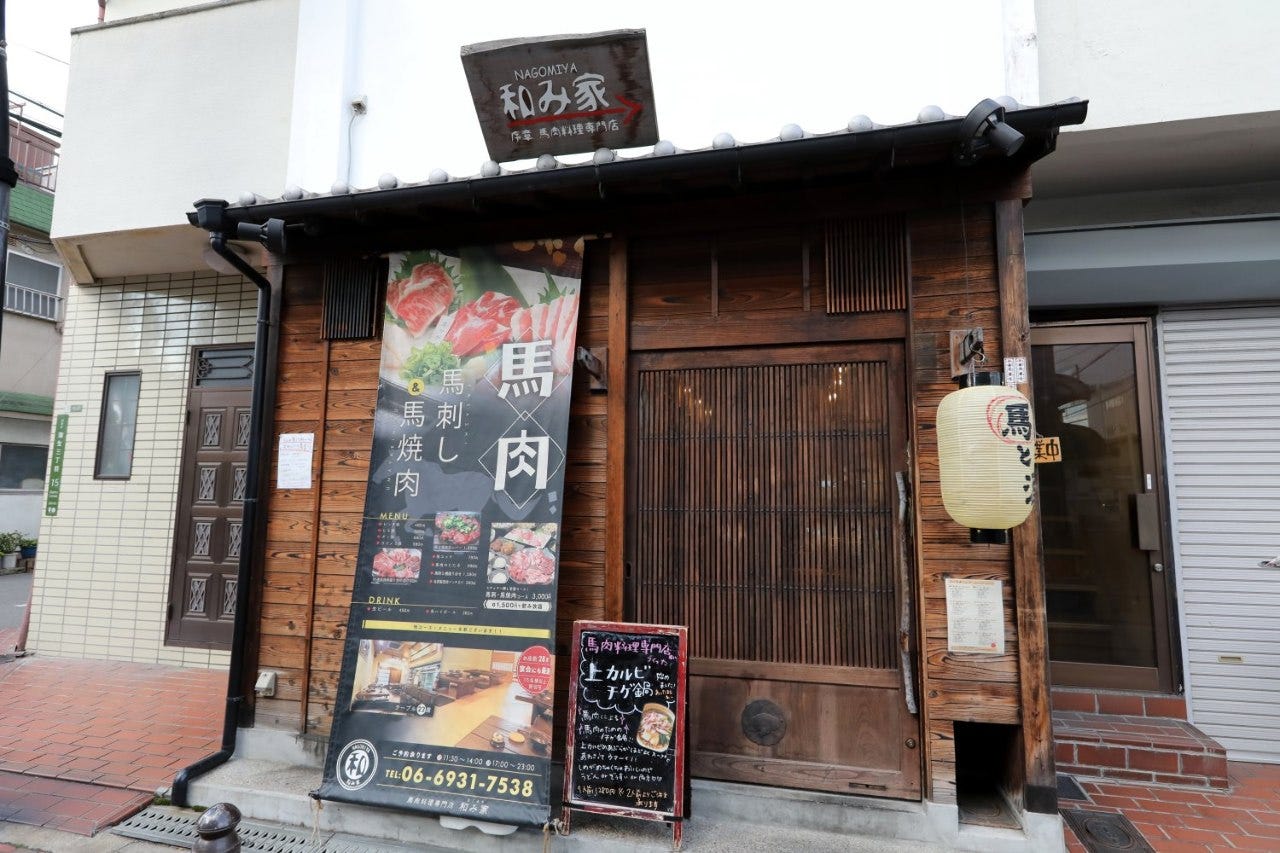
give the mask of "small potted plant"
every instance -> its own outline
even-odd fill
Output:
[[[20,550],[21,559],[31,559],[36,557],[38,540],[34,537],[21,536],[19,544]]]
[[[16,568],[19,547],[20,535],[16,532],[0,533],[0,565],[0,569],[11,569]]]

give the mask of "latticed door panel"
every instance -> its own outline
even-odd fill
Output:
[[[636,617],[642,621],[671,621],[696,627],[689,637],[693,657],[892,669],[898,667],[895,512],[887,388],[887,365],[882,362],[844,362],[644,371],[639,376],[638,497],[636,508]]]
[[[235,589],[241,546],[241,514],[246,491],[250,389],[234,389],[221,382],[217,387],[191,389],[178,514],[175,529],[174,565],[171,581],[167,642],[177,645],[223,646],[228,644],[235,613]]]
[[[905,703],[902,651],[904,543],[895,473],[906,468],[904,378],[900,346],[875,344],[841,347],[642,354],[635,358],[631,469],[629,614],[638,621],[689,626],[693,766],[696,775],[834,791],[913,797],[919,794],[918,724]]]

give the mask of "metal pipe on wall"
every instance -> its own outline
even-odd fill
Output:
[[[219,750],[180,770],[173,779],[171,799],[176,806],[189,806],[189,782],[230,760],[235,750],[240,712],[245,700],[243,693],[244,662],[248,632],[248,607],[254,557],[257,553],[262,439],[267,416],[267,371],[271,340],[278,324],[272,314],[273,290],[271,282],[227,246],[227,235],[215,230],[209,239],[212,250],[258,287],[258,300],[249,442],[246,464],[246,486],[242,520],[241,547],[237,574],[236,605],[231,647],[222,740]]]

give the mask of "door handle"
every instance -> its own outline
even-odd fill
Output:
[[[1137,549],[1144,551],[1161,551],[1161,530],[1158,498],[1155,492],[1133,493],[1135,537]]]
[[[905,472],[899,471],[894,474],[898,492],[898,523],[900,608],[899,637],[900,664],[903,679],[904,697],[908,711],[913,717],[918,715],[911,661],[911,592],[907,530],[908,526],[909,489]]]

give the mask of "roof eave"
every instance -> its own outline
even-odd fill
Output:
[[[297,199],[231,205],[226,211],[227,222],[262,222],[275,217],[291,223],[311,218],[354,217],[369,212],[495,202],[541,192],[607,191],[611,187],[661,180],[671,184],[704,180],[727,171],[739,174],[742,169],[793,168],[802,163],[807,172],[822,173],[823,169],[847,168],[851,160],[862,160],[866,171],[900,162],[912,163],[911,153],[931,148],[946,150],[957,143],[962,117],[846,132],[807,136],[803,138],[663,154],[504,173],[490,177],[470,177],[337,194],[313,195]],[[1083,123],[1088,102],[1076,99],[1043,106],[1008,110],[1004,120],[1028,139],[1014,162],[1023,168],[1052,151],[1059,127]],[[196,213],[190,212],[188,220],[196,225]]]

